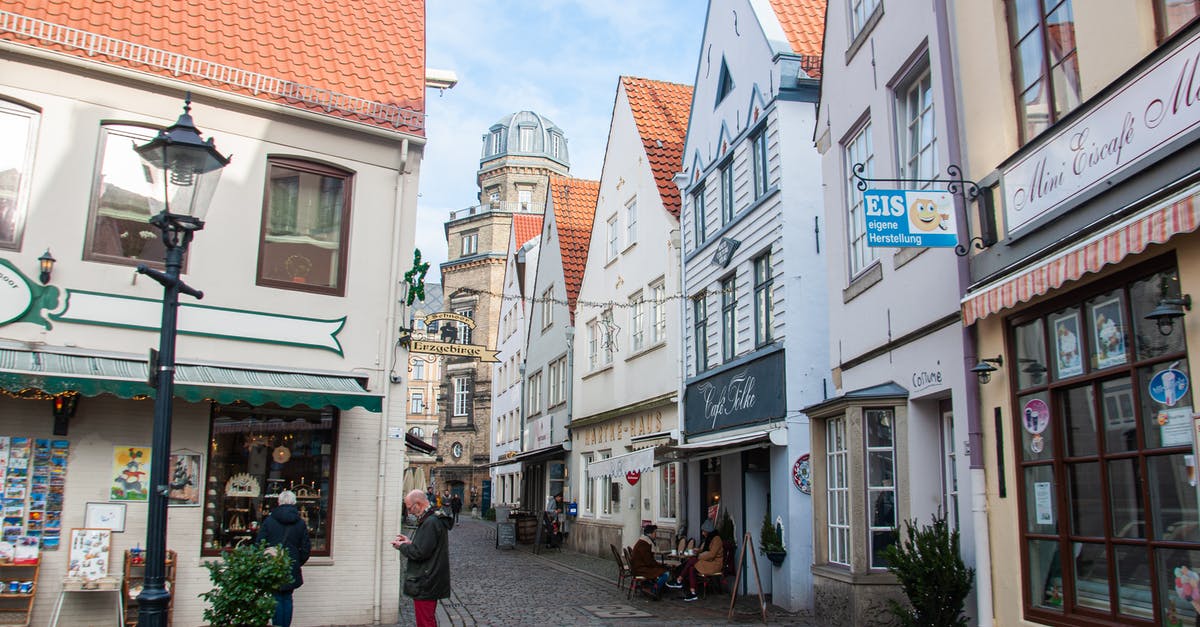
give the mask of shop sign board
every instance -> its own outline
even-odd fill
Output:
[[[42,312],[57,309],[59,300],[59,291],[57,287],[38,285],[25,276],[16,266],[6,259],[0,258],[0,327],[15,322],[30,322],[51,329],[51,323]]]
[[[744,364],[718,373],[688,385],[685,394],[685,432],[691,435],[782,418],[786,413],[784,351],[776,351]]]
[[[953,195],[946,190],[865,190],[864,195],[864,211],[868,247],[953,247],[958,244]]]
[[[487,363],[498,363],[497,351],[491,350],[484,346],[478,345],[450,343],[411,339],[408,347],[410,352],[418,353],[471,358]]]
[[[1147,67],[1090,109],[1084,112],[1003,170],[1002,175],[1006,223],[1009,233],[1016,232],[1068,202],[1093,186],[1138,163],[1167,143],[1194,129],[1200,122],[1200,77],[1197,66],[1200,61],[1200,33]]]

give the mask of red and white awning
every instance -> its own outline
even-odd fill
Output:
[[[1200,225],[1200,192],[1191,187],[1187,192],[1172,197],[1135,214],[1013,275],[972,290],[962,300],[963,323],[968,326],[992,314],[1008,309],[1058,288],[1089,273],[1099,272],[1104,266],[1120,262],[1129,255],[1141,253],[1150,245],[1164,243],[1176,234],[1194,232]]]

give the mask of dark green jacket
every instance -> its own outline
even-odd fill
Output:
[[[448,531],[453,527],[453,518],[441,510],[430,507],[418,520],[418,528],[411,538],[411,542],[397,548],[408,559],[404,577],[403,590],[405,595],[417,600],[436,600],[450,597],[450,572],[448,538]]]

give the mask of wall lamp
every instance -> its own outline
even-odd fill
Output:
[[[52,270],[56,260],[52,255],[48,247],[45,252],[38,258],[40,274],[39,276],[40,282],[44,285],[49,283],[51,279]]]
[[[1188,293],[1178,298],[1165,297],[1158,303],[1157,307],[1144,316],[1145,319],[1155,321],[1161,335],[1167,336],[1174,332],[1174,321],[1185,316],[1185,312],[1191,310],[1191,298]]]
[[[1003,366],[1003,358],[1001,354],[994,358],[983,358],[969,371],[977,375],[981,384],[986,384],[990,381],[992,372],[997,371],[998,367]]]

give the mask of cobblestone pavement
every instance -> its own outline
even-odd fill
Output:
[[[514,550],[499,550],[494,547],[495,523],[463,517],[450,534],[451,549],[452,597],[439,603],[438,620],[440,626],[595,625],[688,625],[694,627],[709,625],[761,624],[757,597],[739,598],[733,620],[727,618],[730,598],[727,593],[713,593],[697,602],[685,603],[680,599],[678,591],[667,590],[662,600],[657,602],[639,593],[627,600],[625,590],[616,588],[615,566],[613,561],[564,550],[545,550],[536,555],[531,546],[520,545]],[[769,624],[812,627],[813,623],[801,616],[768,606]],[[414,625],[411,602],[402,597],[400,625]]]

